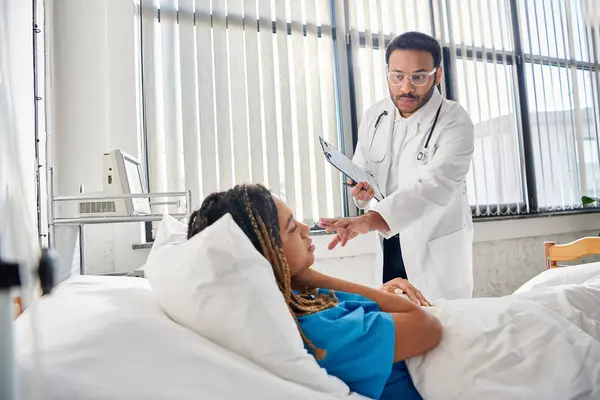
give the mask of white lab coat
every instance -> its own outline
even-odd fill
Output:
[[[472,264],[473,228],[471,211],[466,192],[466,175],[469,170],[474,146],[474,129],[472,121],[464,109],[457,103],[444,99],[436,89],[428,103],[412,116],[417,119],[416,129],[406,131],[399,128],[402,118],[389,97],[377,103],[367,110],[359,128],[358,142],[353,161],[367,170],[373,175],[385,197],[380,203],[374,200],[370,203],[357,201],[357,206],[378,212],[390,226],[390,231],[379,234],[378,268],[383,272],[383,255],[381,243],[383,239],[399,233],[403,258],[409,279],[429,300],[441,299],[472,298],[473,284],[473,268]],[[400,158],[397,164],[401,171],[397,190],[392,193],[386,193],[389,170],[392,164],[392,154]],[[442,107],[428,147],[428,161],[425,165],[415,157],[422,150],[440,103]],[[385,110],[389,113],[382,117],[374,137],[375,120]]]

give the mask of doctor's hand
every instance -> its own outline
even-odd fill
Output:
[[[374,196],[374,191],[372,187],[366,182],[359,182],[354,186],[353,186],[350,192],[353,197],[357,200],[362,201],[370,201]],[[350,179],[348,182],[349,185],[354,185],[354,181]]]
[[[332,250],[340,243],[343,248],[347,242],[360,234],[364,234],[374,230],[383,231],[389,231],[389,226],[378,212],[370,211],[360,217],[336,218],[319,218],[318,226],[322,228],[328,233],[336,232],[336,234],[329,244],[327,249]]]
[[[401,295],[404,294],[408,297],[409,300],[418,305],[426,307],[431,306],[431,304],[423,295],[418,289],[408,282],[408,280],[400,278],[395,278],[385,283],[380,289],[385,292]]]

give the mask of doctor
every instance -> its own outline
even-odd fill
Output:
[[[380,202],[373,198],[374,190],[365,182],[359,182],[350,190],[357,206],[368,211],[360,217],[320,219],[319,226],[337,234],[329,245],[330,250],[357,236],[372,231],[378,231],[381,244],[377,264],[382,269],[384,289],[395,290],[395,278],[406,278],[430,300],[441,299],[472,298],[473,283],[472,262],[473,227],[470,206],[467,199],[465,178],[470,166],[474,145],[474,126],[467,112],[457,103],[444,99],[436,88],[443,76],[441,64],[441,48],[434,38],[420,32],[407,32],[393,39],[386,50],[387,79],[390,96],[369,108],[363,118],[359,128],[358,142],[353,161],[371,173],[384,197]]]

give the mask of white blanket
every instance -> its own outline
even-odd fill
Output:
[[[591,265],[569,269],[544,272],[512,295],[500,298],[442,301],[431,311],[437,314],[444,327],[444,338],[438,347],[424,356],[409,360],[408,366],[415,385],[424,398],[430,400],[475,399],[498,400],[525,399],[600,399],[600,265]]]
[[[281,379],[245,359],[222,348],[171,321],[157,305],[144,279],[81,277],[72,280],[37,305],[41,339],[39,353],[43,369],[37,369],[30,326],[32,319],[29,312],[16,322],[19,370],[22,382],[22,399],[71,399],[85,400],[124,399],[332,399],[327,396]],[[480,399],[491,400],[534,399],[539,400],[600,399],[600,265],[545,272],[518,290],[516,295],[493,299],[456,300],[438,303],[431,311],[438,314],[444,325],[444,338],[440,346],[425,356],[412,359],[407,363],[416,386],[426,400]],[[36,382],[41,384],[41,397],[32,397]]]
[[[221,347],[170,320],[154,299],[146,279],[84,276],[66,282],[52,294],[38,303],[37,314],[40,349],[36,352],[31,329],[32,315],[29,311],[16,321],[17,359],[21,385],[21,400],[122,400],[253,399],[337,400],[333,396],[323,394],[280,378],[248,360]],[[346,399],[360,399],[358,395],[350,395]],[[38,356],[41,368],[34,362]]]

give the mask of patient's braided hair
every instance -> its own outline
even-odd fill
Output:
[[[322,360],[326,353],[323,349],[317,349],[312,342],[303,333],[296,317],[308,315],[333,307],[337,304],[337,299],[334,294],[317,294],[315,290],[299,295],[292,291],[290,270],[282,249],[279,220],[276,206],[271,193],[263,185],[238,185],[227,191],[213,193],[204,200],[200,208],[191,215],[188,226],[188,239],[192,237],[214,223],[227,213],[231,214],[234,220],[252,242],[254,246],[271,264],[279,288],[295,320],[303,340],[314,353],[317,360]]]

